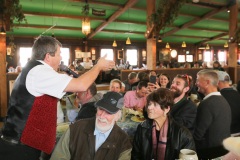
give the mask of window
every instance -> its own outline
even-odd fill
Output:
[[[133,66],[136,66],[137,64],[138,57],[137,52],[137,50],[135,49],[127,49],[126,56],[126,61],[129,61],[129,64]]]
[[[186,55],[186,61],[189,62],[193,62],[193,55]]]
[[[70,53],[69,48],[61,48],[61,52],[62,60],[60,61],[63,61],[65,65],[69,66],[67,65],[69,65],[70,57]]]
[[[28,61],[29,58],[30,60],[32,53],[32,48],[30,47],[20,47],[19,54],[20,59],[19,60],[19,65],[22,67],[24,67]],[[64,63],[64,64],[68,66],[69,64],[69,56],[70,58],[69,48],[61,48],[61,52],[62,60]]]
[[[218,58],[219,62],[226,62],[226,51],[220,50],[218,52]]]
[[[19,65],[22,67],[24,67],[28,61],[31,57],[32,53],[32,48],[30,47],[20,47],[19,54],[20,59],[19,60]]]
[[[101,49],[101,53],[100,54],[102,58],[105,54],[107,54],[107,58],[105,59],[112,60],[113,60],[114,56],[113,58],[114,53],[113,55],[113,49]]]
[[[212,60],[212,55],[211,51],[204,51],[203,55],[204,54],[203,56],[204,58],[204,62],[211,62]]]
[[[185,62],[185,55],[178,55],[178,62],[181,62],[179,63],[184,62]]]

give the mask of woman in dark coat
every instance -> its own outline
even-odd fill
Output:
[[[190,132],[187,128],[184,127],[177,124],[168,114],[173,103],[173,95],[171,91],[165,88],[161,88],[148,95],[147,100],[147,104],[145,110],[147,111],[147,115],[146,119],[143,123],[139,124],[133,140],[133,146],[131,159],[134,160],[172,160],[179,159],[179,154],[181,149],[190,149],[195,150],[195,146],[194,141]]]

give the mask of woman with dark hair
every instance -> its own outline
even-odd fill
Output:
[[[145,112],[147,112],[146,120],[142,123],[138,125],[137,130],[134,137],[133,144],[131,159],[134,160],[153,160],[151,159],[158,160],[174,160],[179,158],[179,154],[181,149],[190,149],[195,150],[195,146],[194,141],[191,134],[189,130],[184,127],[177,124],[168,114],[170,110],[173,105],[173,93],[169,89],[163,88],[159,88],[148,95],[147,100],[147,104],[145,108]]]
[[[221,71],[225,71],[224,70],[219,62],[220,61],[214,61],[213,64],[213,69]]]
[[[170,88],[171,85],[170,78],[167,74],[163,73],[161,75],[160,73],[159,80],[159,86],[162,88]]]

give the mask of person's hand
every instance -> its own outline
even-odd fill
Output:
[[[106,60],[107,54],[105,56],[101,57],[98,61],[96,65],[97,65],[100,70],[106,71],[110,70],[115,67],[115,62],[111,60]]]
[[[142,109],[142,108],[136,105],[137,106],[135,106],[132,108],[136,111],[141,111]]]
[[[154,84],[155,83],[148,82],[148,89],[150,93],[156,89],[160,88],[159,84],[157,82]]]

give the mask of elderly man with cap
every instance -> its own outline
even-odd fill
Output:
[[[80,120],[71,125],[61,138],[58,143],[52,155],[51,160],[62,159],[82,160],[91,159],[100,159],[98,160],[107,159],[130,159],[132,146],[127,134],[119,127],[115,123],[121,116],[121,109],[123,105],[123,98],[121,94],[114,92],[109,92],[104,94],[102,99],[101,99],[95,103],[97,110],[96,117],[87,119]]]
[[[231,135],[234,136],[240,136],[240,106],[239,108],[240,100],[240,94],[229,85],[231,84],[229,84],[231,80],[230,77],[227,72],[222,71],[218,71],[218,76],[219,80],[218,87],[222,96],[226,99],[230,106],[232,115],[231,126]]]

